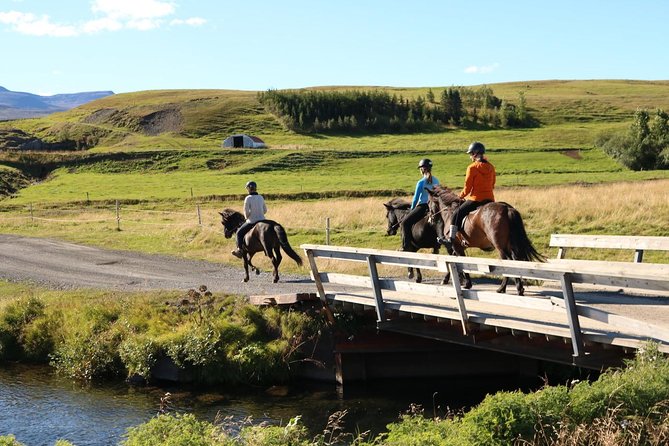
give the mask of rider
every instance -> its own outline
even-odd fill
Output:
[[[417,183],[413,199],[411,205],[411,212],[401,221],[402,233],[402,251],[411,251],[411,239],[410,235],[413,225],[422,219],[427,215],[429,194],[427,193],[426,189],[432,190],[434,186],[439,184],[438,179],[432,175],[431,171],[433,163],[430,159],[425,158],[420,160],[418,164],[422,177]]]
[[[466,153],[469,154],[472,162],[467,168],[464,189],[459,193],[460,198],[465,200],[453,214],[449,234],[449,238],[445,243],[452,245],[466,215],[484,204],[495,201],[493,190],[495,185],[496,177],[495,167],[489,162],[485,156],[485,146],[480,142],[477,141],[470,144]]]
[[[267,209],[263,196],[257,193],[257,184],[253,181],[246,182],[246,188],[249,194],[245,197],[244,204],[244,214],[247,220],[238,228],[236,235],[236,249],[232,251],[232,255],[239,258],[242,258],[242,248],[244,236],[248,233],[259,220],[264,220]]]

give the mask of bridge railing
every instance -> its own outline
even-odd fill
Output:
[[[375,307],[379,326],[383,326],[392,310],[433,318],[459,320],[462,326],[463,334],[467,335],[472,324],[518,330],[570,339],[574,358],[584,357],[586,341],[635,348],[640,348],[647,339],[658,342],[662,351],[669,352],[669,326],[639,318],[634,318],[608,312],[576,297],[573,286],[582,284],[641,290],[648,294],[666,295],[667,320],[669,320],[669,265],[660,265],[614,262],[556,262],[541,263],[429,254],[323,245],[302,245],[308,259],[319,296],[326,303],[336,301]],[[560,288],[536,296],[521,296],[497,293],[479,289],[463,289],[459,279],[460,271],[487,276],[518,278],[557,282]],[[451,274],[451,285],[416,283],[393,277],[380,277],[378,270],[379,265],[420,268]],[[319,268],[317,259],[326,259],[367,264],[367,274],[362,275],[336,273]]]

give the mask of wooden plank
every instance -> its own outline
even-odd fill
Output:
[[[368,264],[369,272],[375,299],[375,305],[377,316],[377,322],[383,322],[385,319],[385,310],[382,292],[379,282],[378,272],[376,266],[375,256],[371,255],[368,258]]]
[[[249,303],[253,305],[263,306],[272,305],[291,305],[299,302],[314,301],[318,301],[319,299],[316,293],[288,293],[284,294],[264,295],[253,295],[249,296]]]
[[[459,269],[457,265],[449,262],[449,270],[453,287],[455,293],[463,331],[463,335],[467,335],[468,333],[467,327],[468,317],[466,308],[462,293],[460,281],[460,273]]]
[[[556,234],[551,234],[549,246],[554,247],[598,248],[611,249],[627,249],[656,250],[669,251],[669,237],[637,236],[603,235]]]
[[[321,282],[319,273],[317,265],[314,256],[313,252],[309,250],[305,250],[310,266],[311,273],[312,279],[315,283],[318,291],[318,295],[320,299],[329,324],[332,325],[335,323],[334,315],[333,314],[329,307],[323,285]]]
[[[578,313],[576,307],[571,279],[571,274],[565,273],[561,281],[567,316],[570,330],[573,352],[573,357],[581,357],[585,354],[582,335]]]

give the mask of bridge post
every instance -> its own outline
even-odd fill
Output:
[[[381,288],[379,281],[378,273],[376,265],[376,259],[374,255],[368,255],[367,260],[368,266],[375,299],[375,304],[377,315],[377,322],[381,322],[385,321],[385,308]]]
[[[461,321],[463,330],[463,335],[467,335],[468,333],[467,325],[468,321],[468,317],[462,293],[462,290],[460,282],[460,268],[458,264],[447,262],[447,267],[449,271],[456,296]]]
[[[324,311],[329,324],[332,325],[335,323],[334,317],[328,305],[326,296],[323,285],[321,280],[320,275],[312,250],[306,250],[308,260],[310,265],[312,277],[316,285],[319,297],[323,306]]]
[[[585,355],[584,346],[580,324],[574,296],[571,274],[569,273],[564,273],[561,277],[561,284],[567,315],[568,322],[571,336],[574,358],[581,358]]]
[[[643,259],[643,255],[644,253],[643,249],[638,249],[636,250],[635,251],[634,262],[637,263],[642,263]]]

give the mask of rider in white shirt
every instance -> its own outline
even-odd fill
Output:
[[[238,228],[236,235],[236,241],[237,245],[236,249],[232,251],[233,255],[239,258],[242,258],[242,248],[244,236],[248,233],[259,220],[264,220],[267,209],[263,196],[257,193],[257,185],[253,180],[246,183],[246,188],[249,194],[245,197],[244,204],[244,214],[247,220]]]

